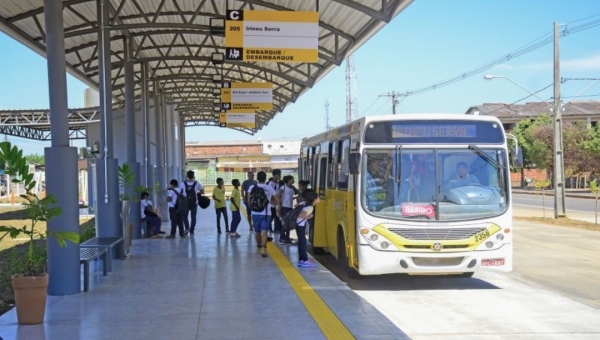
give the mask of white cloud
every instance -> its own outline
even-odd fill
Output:
[[[589,56],[575,59],[561,60],[560,66],[561,70],[570,71],[595,71],[600,70],[600,54],[599,54]],[[519,68],[530,70],[548,70],[553,68],[553,62],[541,62],[539,63],[532,63],[521,66]]]

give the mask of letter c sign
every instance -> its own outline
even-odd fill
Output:
[[[227,18],[227,20],[239,21],[243,20],[243,11],[239,10],[228,10],[226,14]]]

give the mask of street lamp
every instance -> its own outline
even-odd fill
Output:
[[[563,150],[562,115],[562,107],[560,103],[560,93],[555,84],[555,102],[552,104],[541,98],[534,93],[507,77],[501,76],[485,75],[484,79],[488,81],[497,78],[505,79],[537,98],[548,105],[550,111],[554,112],[554,152],[553,156],[554,164],[554,218],[565,217],[566,213],[565,208],[565,198],[564,175]]]
[[[553,110],[553,105],[545,100],[541,98],[534,93],[507,77],[501,76],[486,75],[485,74],[484,79],[489,81],[497,78],[501,79],[505,79],[517,86],[525,91],[529,93],[548,105],[550,110]]]

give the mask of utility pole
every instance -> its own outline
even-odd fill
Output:
[[[566,217],[565,200],[564,171],[563,139],[562,128],[562,113],[560,87],[561,82],[560,75],[559,42],[559,25],[557,21],[554,24],[554,102],[553,106],[554,114],[554,199],[554,218]]]
[[[400,102],[398,102],[397,98],[401,96],[400,94],[395,92],[396,91],[391,91],[393,92],[381,95],[379,96],[382,97],[391,97],[392,101],[392,111],[395,116],[396,113],[396,105]]]

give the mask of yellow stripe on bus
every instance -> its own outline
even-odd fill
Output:
[[[327,339],[356,339],[352,334],[329,307],[320,297],[298,271],[295,267],[279,249],[279,248],[272,243],[266,248],[269,254],[284,276],[319,328]],[[242,216],[246,217],[245,207],[241,205]]]

